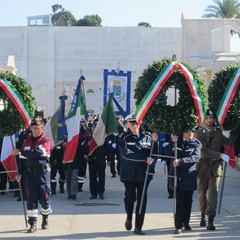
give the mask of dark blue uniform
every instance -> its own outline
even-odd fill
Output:
[[[60,176],[59,179],[60,193],[64,193],[65,175],[65,171],[63,163],[64,151],[65,147],[64,146],[65,143],[63,142],[59,144],[52,149],[50,157],[51,171],[51,191],[54,196],[56,193],[57,180],[56,179],[57,172],[58,172]]]
[[[178,139],[177,148],[177,158],[179,161],[179,165],[176,170],[177,174],[176,202],[175,229],[182,229],[183,223],[185,226],[189,226],[190,217],[191,213],[192,201],[193,192],[197,189],[197,181],[196,162],[198,162],[200,158],[201,150],[201,142],[194,138],[188,141],[184,141],[182,137]],[[174,156],[175,143],[171,142],[165,148],[168,154]],[[173,176],[173,167],[172,165],[170,171]]]
[[[147,166],[146,160],[150,155],[152,140],[151,134],[147,132],[141,130],[138,136],[134,134],[130,131],[123,133],[119,136],[119,148],[121,156],[120,179],[124,183],[125,187],[125,199],[124,197],[125,209],[127,214],[127,218],[131,223],[134,206],[134,203],[137,199],[135,228],[141,230],[143,225],[146,208],[147,200],[147,189],[149,184],[152,179],[152,175],[148,175],[146,187],[141,214],[139,214],[139,210],[140,206],[144,183]],[[154,146],[154,152],[157,152],[157,142]],[[154,168],[150,168],[150,173],[154,173]]]

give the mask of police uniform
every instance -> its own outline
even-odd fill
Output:
[[[153,177],[152,174],[149,174],[147,178],[146,191],[144,197],[141,214],[139,212],[140,206],[144,183],[147,166],[146,160],[150,155],[151,145],[154,144],[154,152],[157,152],[157,142],[152,143],[152,139],[151,134],[142,130],[139,131],[139,135],[137,135],[128,130],[128,131],[120,135],[118,143],[121,156],[120,177],[121,181],[124,183],[125,189],[125,199],[124,197],[125,210],[127,214],[127,219],[125,223],[126,230],[131,230],[132,226],[132,218],[134,207],[134,203],[137,199],[135,222],[135,228],[134,233],[140,235],[144,234],[142,230],[146,208],[147,200],[147,189],[149,184]],[[136,122],[136,119],[130,118],[126,120],[129,122]],[[154,168],[150,168],[150,173],[155,173],[154,172]]]
[[[60,143],[52,149],[50,157],[51,171],[51,191],[52,195],[55,195],[56,193],[57,180],[56,179],[57,172],[60,174],[59,179],[60,193],[64,193],[65,175],[65,173],[63,161],[65,146],[64,147],[65,142],[62,142]]]
[[[228,144],[228,140],[224,137],[221,129],[215,126],[209,129],[205,125],[199,129],[196,133],[196,138],[201,142],[202,146],[201,153],[201,157],[197,166],[198,178],[198,195],[199,209],[201,213],[201,219],[200,226],[206,226],[205,218],[205,214],[209,216],[209,221],[212,225],[207,230],[215,230],[215,227],[213,225],[213,220],[216,215],[217,204],[218,190],[221,176],[222,172],[222,160],[220,159],[221,155],[222,148],[224,144]],[[212,115],[211,109],[207,111],[207,116]]]
[[[197,179],[196,164],[200,158],[201,150],[201,145],[200,141],[195,138],[193,138],[187,141],[182,137],[177,141],[177,158],[179,162],[179,166],[176,169],[177,182],[176,191],[176,203],[175,226],[176,230],[175,233],[180,233],[183,226],[183,224],[186,230],[192,230],[189,224],[191,213],[193,192],[197,189]],[[166,147],[167,154],[174,156],[175,148],[175,142],[170,142]],[[170,170],[170,175],[175,175],[173,174],[174,170],[172,164]],[[174,189],[174,186],[171,187]]]
[[[40,211],[43,217],[42,225],[42,229],[47,229],[48,225],[47,219],[52,210],[50,203],[50,196],[51,192],[50,187],[50,166],[49,161],[51,146],[51,141],[45,137],[43,133],[37,137],[33,137],[31,132],[24,141],[21,150],[20,154],[19,167],[19,174],[25,174],[25,180],[27,196],[27,210],[28,222],[31,226],[28,232],[32,232],[36,231],[36,227],[38,212],[38,202],[40,205]],[[43,126],[43,122],[39,123],[40,122],[32,121],[31,126],[39,125]]]

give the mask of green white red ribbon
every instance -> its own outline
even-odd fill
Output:
[[[17,90],[10,82],[6,80],[0,79],[0,86],[11,100],[20,114],[27,128],[27,125],[28,127],[33,117],[32,115],[24,101]]]
[[[236,69],[230,81],[229,82],[222,98],[219,106],[217,112],[217,116],[220,126],[224,126],[223,125],[232,101],[235,95],[235,94],[240,82],[240,68],[238,69]]]
[[[205,113],[203,101],[200,95],[199,96],[198,86],[197,82],[194,79],[192,75],[189,71],[185,66],[178,62],[171,62],[163,68],[163,69],[156,78],[140,103],[137,107],[135,114],[138,123],[140,123],[148,111],[152,104],[155,99],[161,90],[162,88],[171,76],[176,68],[179,68],[185,77],[187,84],[189,88],[195,105],[198,118],[198,123],[200,124],[204,121],[205,115]]]

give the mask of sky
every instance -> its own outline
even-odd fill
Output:
[[[77,20],[82,18],[86,15],[94,15],[96,14],[102,18],[102,26],[116,27],[127,26],[137,26],[139,22],[148,22],[153,27],[181,27],[181,19],[182,13],[191,13],[192,17],[197,19],[201,17],[208,5],[213,4],[213,0],[135,0],[53,0],[0,0],[0,7],[1,11],[0,26],[27,26],[27,17],[48,14],[52,13],[52,5],[59,4],[64,8],[72,13]]]

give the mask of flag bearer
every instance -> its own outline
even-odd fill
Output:
[[[29,134],[23,144],[21,150],[17,149],[13,149],[13,155],[20,155],[19,174],[16,178],[19,182],[23,173],[25,175],[25,179],[27,195],[27,210],[28,222],[30,226],[27,232],[32,233],[36,231],[37,227],[38,203],[40,204],[40,211],[42,215],[42,222],[41,229],[48,229],[48,216],[52,211],[50,203],[50,196],[51,192],[50,187],[50,168],[49,159],[51,147],[51,142],[49,139],[45,138],[43,133],[44,129],[44,123],[43,119],[40,118],[32,120],[31,125],[32,133]]]
[[[135,222],[134,234],[141,235],[145,234],[142,230],[146,208],[147,202],[147,189],[149,184],[153,177],[150,173],[147,178],[146,186],[141,214],[139,212],[143,190],[146,172],[148,164],[152,164],[152,159],[150,155],[152,143],[157,149],[157,134],[153,135],[153,139],[151,134],[142,130],[133,115],[126,117],[128,130],[127,132],[123,133],[119,136],[119,148],[121,156],[120,179],[124,183],[125,189],[125,196],[124,201],[127,218],[125,223],[125,227],[128,231],[132,229],[132,218],[134,207],[134,203],[137,199]],[[151,168],[151,174],[155,170]],[[155,148],[153,152],[158,151]]]

